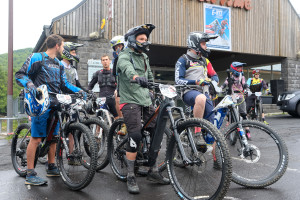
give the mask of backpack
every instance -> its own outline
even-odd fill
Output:
[[[116,67],[117,69],[117,64],[119,56],[116,58],[115,59],[113,65],[113,74],[116,78],[117,74],[117,70]],[[130,61],[133,65],[134,69],[136,69],[135,65],[132,58],[132,56],[130,53]]]
[[[117,64],[119,56],[116,58],[115,59],[113,65],[112,73],[115,78],[117,82],[117,86],[115,87],[117,87],[117,91],[118,97],[120,97],[119,94],[119,83],[117,69]],[[134,69],[136,69],[135,65],[132,58],[132,56],[130,53],[130,61],[133,65]]]
[[[113,67],[113,71],[112,69],[113,73],[112,72],[113,76],[115,76],[116,78],[117,74],[117,68],[116,70],[117,63],[119,56],[114,59]]]

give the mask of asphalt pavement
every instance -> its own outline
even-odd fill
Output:
[[[138,177],[138,181],[141,193],[138,195],[130,195],[127,191],[126,183],[117,180],[108,165],[103,171],[96,173],[91,184],[81,191],[75,192],[68,189],[63,183],[59,177],[53,178],[48,178],[48,186],[26,186],[24,183],[25,179],[18,176],[12,167],[10,153],[10,141],[1,138],[0,143],[0,200],[23,199],[29,200],[42,199],[53,199],[57,200],[64,199],[70,199],[74,200],[81,199],[95,199],[130,200],[143,199],[148,200],[153,199],[157,200],[178,199],[173,189],[170,185],[166,186],[157,185],[147,181],[145,177]],[[236,200],[284,200],[291,200],[300,199],[300,191],[299,187],[300,183],[300,132],[300,122],[299,118],[293,118],[288,115],[274,115],[266,118],[272,128],[276,130],[283,138],[288,146],[289,154],[289,163],[287,171],[279,181],[272,185],[264,189],[248,189],[232,183],[225,199]],[[36,170],[41,177],[46,177],[45,167],[39,163]]]

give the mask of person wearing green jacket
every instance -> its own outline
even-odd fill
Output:
[[[137,152],[142,136],[141,131],[142,127],[141,118],[141,114],[145,122],[147,121],[155,111],[150,98],[149,91],[147,88],[148,80],[153,81],[153,75],[150,68],[149,59],[145,52],[149,51],[149,44],[148,39],[150,34],[155,27],[153,24],[146,24],[129,29],[125,36],[125,41],[127,41],[128,48],[122,50],[119,56],[116,69],[118,74],[119,81],[120,107],[122,111],[128,134],[128,142],[126,152],[126,158],[128,171],[127,178],[127,185],[129,193],[133,193],[135,194],[139,193],[139,189],[134,172],[134,165],[136,158]],[[157,163],[152,166],[151,165],[146,179],[162,184],[169,184],[170,180],[162,176],[158,171]],[[153,137],[155,130],[155,120],[153,120],[147,129]],[[133,79],[138,83],[130,83]]]

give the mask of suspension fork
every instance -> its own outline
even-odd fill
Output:
[[[67,145],[66,139],[67,135],[66,132],[65,132],[70,123],[71,122],[66,122],[64,125],[62,122],[62,118],[61,113],[57,113],[58,119],[59,117],[60,129],[61,130],[60,133],[61,133],[60,138],[62,140],[65,150],[66,150],[67,158],[70,156],[68,144]],[[74,140],[75,142],[75,137]]]
[[[183,160],[183,163],[186,165],[191,163],[193,162],[189,159],[187,157],[183,148],[183,146],[181,142],[180,137],[177,131],[177,124],[178,120],[175,124],[172,114],[172,110],[173,110],[177,109],[175,110],[179,111],[181,118],[184,118],[182,119],[186,120],[183,110],[181,107],[176,107],[172,109],[172,107],[167,107],[167,111],[170,119],[172,128],[174,133],[174,136],[176,141],[181,155]],[[189,128],[187,131],[187,133],[188,139],[191,145],[192,150],[195,155],[197,156],[198,154],[198,152],[196,148],[194,140],[191,132]]]
[[[249,145],[248,141],[246,137],[245,131],[242,125],[242,120],[240,120],[239,113],[238,113],[236,108],[233,105],[231,109],[232,113],[232,116],[236,122],[237,122],[238,126],[237,130],[239,134],[240,142],[241,146],[244,146],[248,152],[249,149]]]

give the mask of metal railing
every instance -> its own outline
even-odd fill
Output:
[[[10,131],[9,128],[8,124],[11,122],[12,124],[14,120],[17,120],[19,126],[20,124],[20,122],[24,120],[27,120],[28,122],[28,117],[14,117],[12,118],[0,118],[0,133],[2,133],[2,122],[5,121],[7,122],[7,129],[6,133],[9,133],[14,131],[15,130]]]

